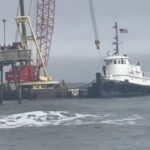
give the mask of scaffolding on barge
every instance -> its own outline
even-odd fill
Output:
[[[4,66],[8,66],[11,65],[13,69],[16,65],[17,62],[19,68],[21,68],[21,65],[30,61],[31,61],[31,50],[23,49],[25,50],[15,49],[11,48],[10,50],[10,47],[4,47],[6,48],[1,48],[0,51],[0,67],[1,77],[0,81],[1,82],[0,95],[0,104],[3,104],[4,88],[4,82],[3,84],[4,78],[3,79],[4,70]],[[18,97],[18,102],[21,103],[21,74],[16,74],[15,72],[11,72],[13,73],[13,76],[15,80],[16,89],[18,94],[19,95],[15,97]]]

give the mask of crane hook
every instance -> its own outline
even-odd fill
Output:
[[[95,44],[97,49],[100,49],[100,41],[99,40],[95,40]]]

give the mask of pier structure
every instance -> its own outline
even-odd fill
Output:
[[[9,46],[10,47],[5,47],[5,49],[2,47],[0,47],[0,71],[1,73],[0,84],[1,82],[0,87],[0,102],[1,106],[3,104],[4,94],[4,75],[5,71],[4,67],[5,67],[9,68],[11,65],[13,69],[17,64],[20,68],[21,67],[23,63],[24,64],[30,61],[31,61],[31,50],[21,49],[14,48]],[[19,76],[15,73],[17,72],[13,72],[13,74],[12,78],[14,78],[16,82],[15,83],[17,94],[16,92],[17,96],[16,96],[18,99],[18,103],[21,103],[21,97],[22,99],[21,92],[21,77],[20,73]],[[18,82],[17,80],[18,78]]]

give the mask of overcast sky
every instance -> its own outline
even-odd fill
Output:
[[[95,74],[100,68],[102,60],[105,56],[108,50],[112,50],[113,48],[112,42],[113,42],[114,31],[113,26],[116,20],[120,28],[127,28],[129,32],[128,34],[123,34],[119,36],[121,43],[123,40],[123,45],[120,45],[120,52],[128,54],[135,63],[139,60],[141,61],[141,64],[145,69],[150,70],[150,67],[146,64],[150,54],[150,0],[93,0],[94,4],[96,17],[97,21],[98,31],[101,43],[101,48],[98,52],[95,47],[94,42],[94,36],[93,31],[88,4],[88,0],[56,0],[56,6],[55,25],[50,57],[50,62],[49,71],[53,78],[57,80],[65,79],[66,81],[79,82],[85,81],[88,82],[92,81],[95,77]],[[0,0],[0,17],[1,21],[3,18],[7,19],[6,26],[6,31],[7,43],[15,41],[15,34],[16,28],[14,18],[16,14],[17,10],[18,0]],[[0,27],[0,32],[1,36],[0,41],[3,45],[3,26],[2,21]],[[28,5],[30,0],[25,0],[26,4],[26,13],[29,7]],[[37,0],[33,0],[34,4]],[[34,5],[31,10],[33,11]]]

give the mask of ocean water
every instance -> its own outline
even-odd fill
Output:
[[[5,102],[3,106],[0,106],[0,150],[150,150],[150,97],[138,97],[134,98],[129,98],[95,99],[61,99],[45,100],[27,101],[23,101],[21,105],[17,104],[17,102]]]

